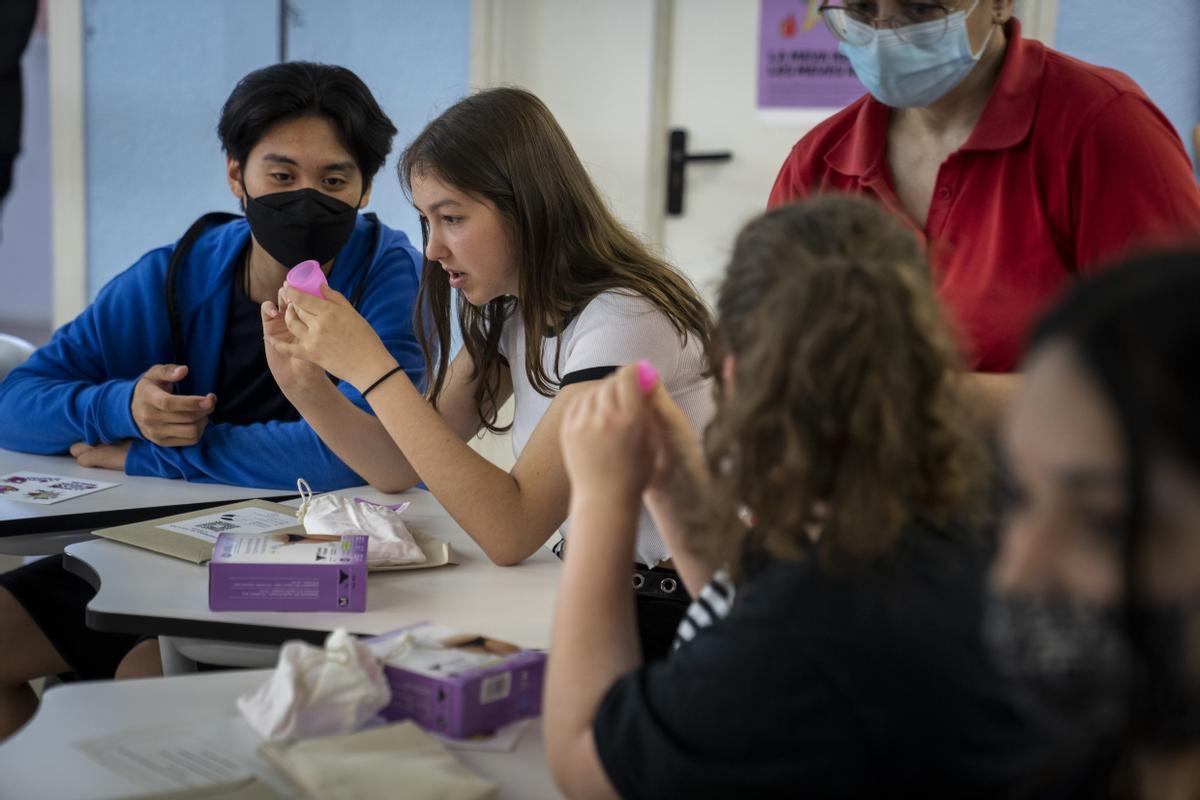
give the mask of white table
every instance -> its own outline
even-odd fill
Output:
[[[129,779],[97,764],[73,746],[74,742],[151,726],[211,720],[216,715],[236,716],[235,698],[255,688],[266,678],[267,671],[238,671],[146,680],[72,684],[49,689],[35,718],[0,748],[0,800],[27,800],[31,798],[73,798],[77,800],[97,800],[146,793]],[[498,783],[500,800],[535,800],[558,797],[548,773],[543,754],[540,720],[529,723],[513,753],[453,751],[470,769]]]
[[[561,569],[560,561],[544,547],[519,566],[496,567],[428,492],[415,489],[398,495],[384,495],[362,487],[338,493],[390,504],[405,500],[412,503],[403,515],[415,528],[449,542],[460,564],[424,570],[372,573],[368,580],[366,613],[214,612],[208,610],[208,570],[201,566],[120,543],[97,539],[68,546],[64,564],[99,587],[87,610],[87,624],[96,630],[275,645],[296,637],[319,644],[333,628],[344,627],[356,634],[378,634],[427,620],[467,632],[477,632],[532,648],[548,648],[555,592]]]
[[[0,449],[0,474],[26,471],[121,484],[99,492],[49,505],[42,505],[11,500],[0,496],[0,553],[14,555],[41,555],[60,551],[64,541],[77,541],[93,530],[255,498],[281,500],[296,497],[295,491],[238,487],[218,484],[195,483],[171,479],[129,476],[117,471],[81,467],[69,456],[40,456]]]

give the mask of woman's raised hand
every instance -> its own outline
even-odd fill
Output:
[[[372,328],[343,295],[327,286],[321,286],[322,298],[313,297],[285,285],[280,291],[280,299],[285,305],[280,315],[288,335],[267,335],[267,343],[277,354],[310,362],[361,391],[390,369],[396,366],[395,360]]]
[[[570,480],[573,500],[580,496],[601,497],[607,500],[640,502],[641,495],[651,479],[653,463],[649,426],[654,424],[647,399],[639,386],[637,366],[626,366],[575,398],[565,411],[560,434],[564,462]]]
[[[265,301],[260,308],[264,338],[264,347],[267,364],[280,389],[287,396],[289,392],[301,391],[325,384],[329,384],[323,369],[315,363],[299,358],[288,356],[272,345],[275,341],[292,344],[296,341],[287,328],[285,321],[284,314],[274,302]]]

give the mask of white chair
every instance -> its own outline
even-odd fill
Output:
[[[276,666],[281,646],[211,640],[204,640],[173,636],[158,636],[159,646],[164,676],[196,673],[199,663],[228,668],[267,668]]]
[[[0,380],[3,380],[10,371],[25,361],[35,350],[34,346],[26,340],[12,335],[0,333]]]

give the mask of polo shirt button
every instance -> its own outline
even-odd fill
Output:
[[[946,199],[950,197],[951,193],[950,189],[946,187],[942,187],[937,190],[937,197],[940,199]]]

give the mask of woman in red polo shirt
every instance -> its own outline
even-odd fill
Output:
[[[973,384],[984,417],[994,419],[1016,386],[1015,370],[1028,325],[1074,275],[1085,273],[1139,241],[1200,230],[1200,193],[1184,148],[1169,122],[1130,78],[1114,70],[1092,66],[1022,38],[1011,0],[981,0],[844,2],[822,4],[823,18],[870,93],[824,122],[796,144],[782,167],[769,199],[770,207],[826,190],[872,195],[921,232],[929,249],[939,295],[960,327],[975,373]]]

